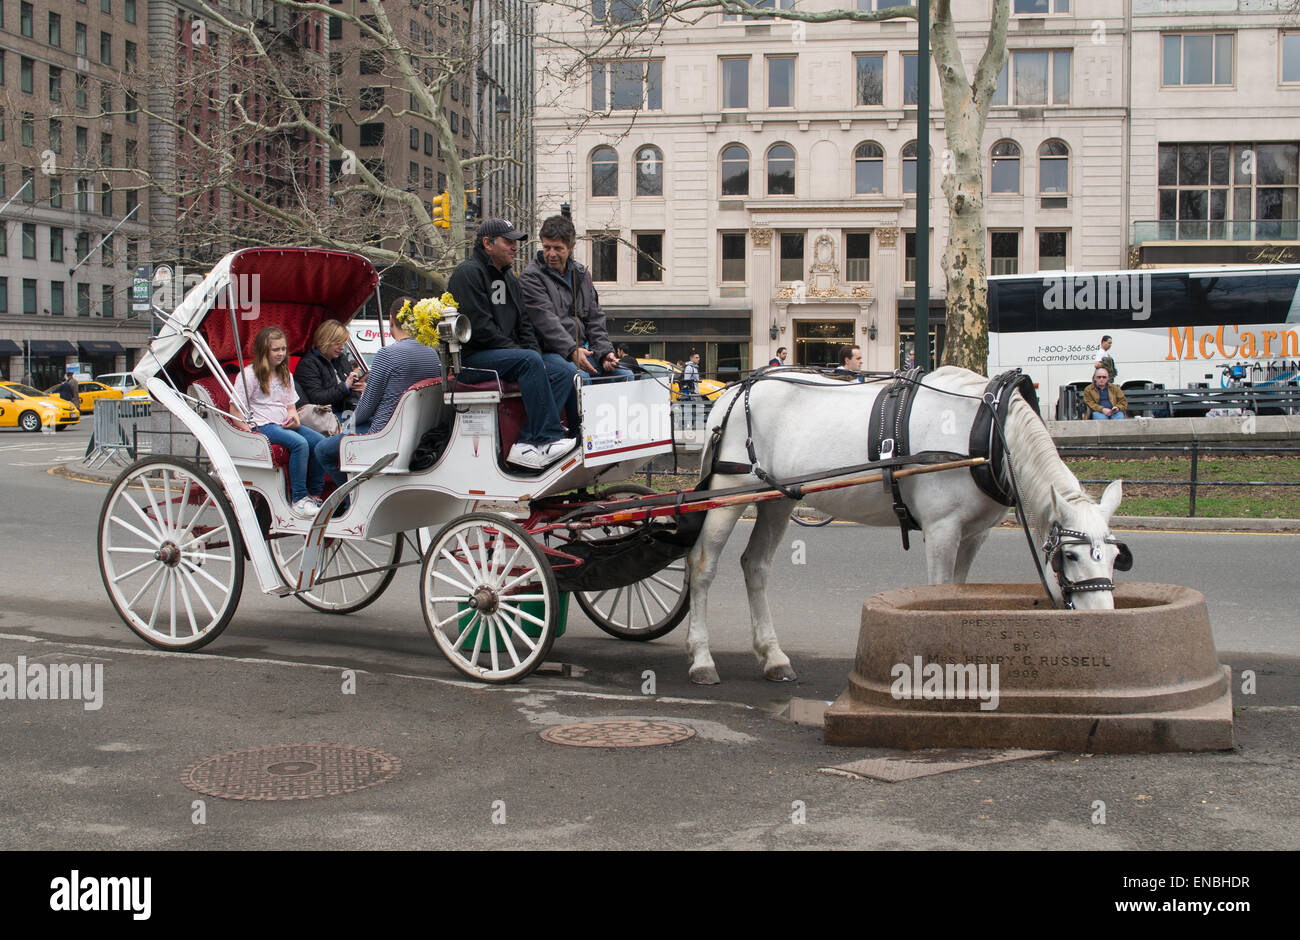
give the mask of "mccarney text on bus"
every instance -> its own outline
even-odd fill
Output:
[[[1151,313],[1151,275],[1146,272],[1122,272],[1096,275],[1076,274],[1042,277],[1043,291],[1042,306],[1048,310],[1129,310],[1134,321],[1150,319]]]
[[[1300,355],[1300,334],[1295,330],[1277,329],[1241,330],[1235,325],[1231,327],[1236,342],[1225,338],[1228,327],[1220,325],[1213,328],[1198,329],[1190,326],[1168,328],[1168,353],[1165,360],[1201,358],[1208,359],[1255,358],[1277,356],[1283,357]],[[1277,340],[1276,352],[1272,343]]]

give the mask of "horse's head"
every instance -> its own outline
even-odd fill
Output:
[[[1122,499],[1122,483],[1117,480],[1108,485],[1099,502],[1078,498],[1071,499],[1052,489],[1051,510],[1045,541],[1042,547],[1049,591],[1056,600],[1076,609],[1113,609],[1114,571],[1128,571],[1132,565],[1132,556],[1125,544],[1116,540],[1110,533],[1109,521]]]

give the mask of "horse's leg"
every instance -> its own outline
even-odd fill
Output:
[[[690,581],[690,606],[687,639],[688,656],[692,659],[688,677],[697,684],[717,684],[720,680],[708,645],[707,620],[708,591],[716,573],[717,565],[728,537],[744,510],[744,504],[709,510],[697,541],[687,556]]]
[[[984,543],[991,529],[987,528],[981,528],[963,538],[959,544],[953,578],[953,583],[964,584],[968,582],[970,569],[976,555]]]
[[[762,667],[765,678],[775,681],[789,681],[797,678],[788,658],[780,648],[774,629],[766,591],[773,558],[789,525],[791,504],[788,500],[773,500],[759,503],[754,528],[741,560],[747,591],[752,621],[753,647]]]
[[[942,518],[924,527],[924,534],[927,559],[927,576],[930,584],[945,584],[954,582],[959,546],[961,542],[961,525],[951,518]]]

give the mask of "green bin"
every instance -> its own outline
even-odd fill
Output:
[[[564,635],[566,628],[570,597],[570,592],[559,592],[557,627],[555,633],[556,638]],[[517,604],[520,609],[539,619],[543,616],[543,605],[541,601],[524,601]],[[467,634],[459,649],[472,651],[480,629],[476,626]],[[474,611],[465,604],[461,604],[457,607],[463,612],[458,621],[459,629],[463,630],[473,616]],[[520,628],[528,635],[533,638],[540,636],[541,630],[537,625],[525,620],[520,623]],[[482,649],[489,649],[488,638],[484,638]]]

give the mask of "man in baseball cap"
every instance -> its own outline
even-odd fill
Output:
[[[527,420],[505,462],[526,470],[541,470],[568,455],[577,445],[576,437],[567,437],[560,418],[576,391],[573,379],[577,368],[555,353],[543,355],[525,309],[520,287],[512,269],[520,241],[528,237],[508,220],[494,217],[480,223],[471,256],[455,268],[447,287],[472,325],[471,339],[464,344],[462,356],[467,382],[487,380],[493,372],[504,381],[518,383]],[[579,428],[569,428],[569,434],[576,435]]]

